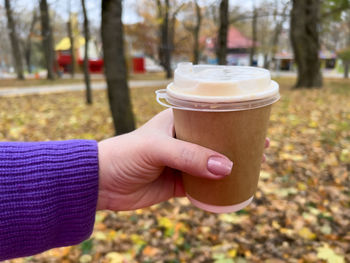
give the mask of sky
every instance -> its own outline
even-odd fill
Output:
[[[71,4],[71,11],[81,14],[81,0],[48,0],[50,7],[54,9],[61,15],[63,19],[68,19],[68,11],[69,1]],[[140,21],[140,19],[137,15],[136,10],[136,6],[137,0],[123,0],[123,23],[128,24],[136,23]],[[96,26],[100,26],[101,8],[101,0],[85,0],[88,14],[90,22]],[[39,0],[14,0],[15,5],[14,8],[24,9],[26,8],[31,9],[38,5]],[[243,1],[237,0],[231,0],[229,4],[234,5],[240,4],[244,9],[251,9],[254,1],[258,4],[262,0],[247,0]],[[219,2],[216,0],[202,0],[198,3],[211,2]],[[151,2],[155,0],[147,0]],[[182,0],[185,1],[191,1],[189,0]]]
[[[70,1],[71,7],[71,11],[74,12],[82,13],[81,6],[81,0],[48,0],[49,6],[55,10],[61,15],[63,19],[68,19],[68,7]],[[93,24],[97,26],[100,24],[101,12],[101,0],[85,0],[86,4],[86,8],[88,13],[89,19]],[[139,21],[135,8],[137,0],[123,0],[123,23],[129,24],[131,23],[135,23]],[[32,9],[38,5],[39,0],[34,1],[32,0],[15,0],[13,7],[20,10],[25,9]]]

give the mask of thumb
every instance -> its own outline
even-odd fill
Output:
[[[160,165],[167,166],[184,172],[196,176],[212,179],[220,179],[230,174],[232,169],[233,163],[228,158],[221,154],[207,148],[194,144],[169,137],[164,137],[153,149],[155,161],[158,161]]]

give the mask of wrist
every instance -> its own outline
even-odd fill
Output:
[[[106,149],[104,141],[102,141],[98,143],[98,162],[99,166],[98,179],[98,194],[97,205],[96,210],[104,210],[108,209],[108,196],[105,190],[104,185],[105,171],[106,167],[104,162],[105,162],[106,155],[105,153]]]

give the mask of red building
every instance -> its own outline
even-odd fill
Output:
[[[70,53],[71,44],[69,38],[65,37],[57,44],[55,48],[57,60],[59,67],[65,72],[69,72],[71,65],[71,51]],[[93,41],[90,41],[89,44],[88,57],[89,55],[89,71],[92,73],[103,73],[103,60],[100,55],[100,52],[96,45]],[[74,55],[75,54],[76,63],[82,70],[84,58],[85,40],[82,36],[75,39]]]

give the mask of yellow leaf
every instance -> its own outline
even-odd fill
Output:
[[[300,191],[305,191],[307,189],[307,185],[301,182],[298,182],[297,186]]]
[[[288,236],[292,236],[293,234],[293,230],[291,229],[285,228],[281,228],[279,231],[283,234],[287,235]]]
[[[220,214],[219,217],[220,220],[226,222],[236,224],[243,222],[248,217],[244,215],[238,215],[235,213],[231,213],[229,214]]]
[[[318,123],[316,121],[312,121],[309,123],[309,127],[313,128],[317,128],[318,127]]]
[[[286,144],[285,146],[284,144],[283,150],[287,151],[291,151],[294,150],[294,145],[292,144]]]
[[[173,222],[168,218],[166,217],[162,217],[158,219],[158,225],[165,228],[165,229],[169,229],[174,227],[174,226]]]
[[[308,228],[306,227],[301,228],[298,232],[299,236],[300,236],[305,239],[312,240],[316,238],[316,234],[315,234]]]
[[[138,245],[142,245],[146,244],[146,243],[142,237],[136,234],[132,234],[131,237],[131,241],[132,239],[133,243]]]
[[[111,241],[112,240],[115,238],[117,233],[115,232],[117,231],[111,230],[110,230],[107,235],[107,240]]]
[[[272,227],[276,229],[280,229],[281,227],[277,221],[275,220],[273,220],[272,223]]]
[[[228,254],[229,257],[234,258],[236,257],[237,253],[237,249],[232,249],[230,250],[229,250],[227,254]]]
[[[92,261],[92,256],[87,254],[84,254],[86,255],[82,255],[79,259],[79,262],[82,263],[88,263]]]
[[[340,255],[335,253],[329,246],[325,244],[323,247],[319,247],[317,250],[317,257],[320,259],[326,260],[329,263],[345,263],[344,257]]]
[[[93,235],[93,236],[96,240],[100,240],[103,241],[107,239],[107,237],[105,233],[101,231],[96,231]]]
[[[279,159],[285,160],[300,161],[304,160],[304,156],[299,154],[291,154],[283,152],[281,153],[280,153],[279,157],[281,158]]]
[[[267,179],[271,177],[271,174],[265,171],[261,171],[260,174],[260,178],[263,179]]]
[[[350,162],[350,150],[346,149],[343,149],[341,152],[340,156],[340,160],[343,162]]]
[[[293,187],[288,187],[290,188],[278,188],[271,191],[273,193],[282,198],[287,196],[290,195],[297,194],[298,192],[298,190],[297,189]]]
[[[105,257],[106,257],[108,263],[123,263],[124,261],[124,256],[121,254],[117,252],[111,252],[107,253]]]

